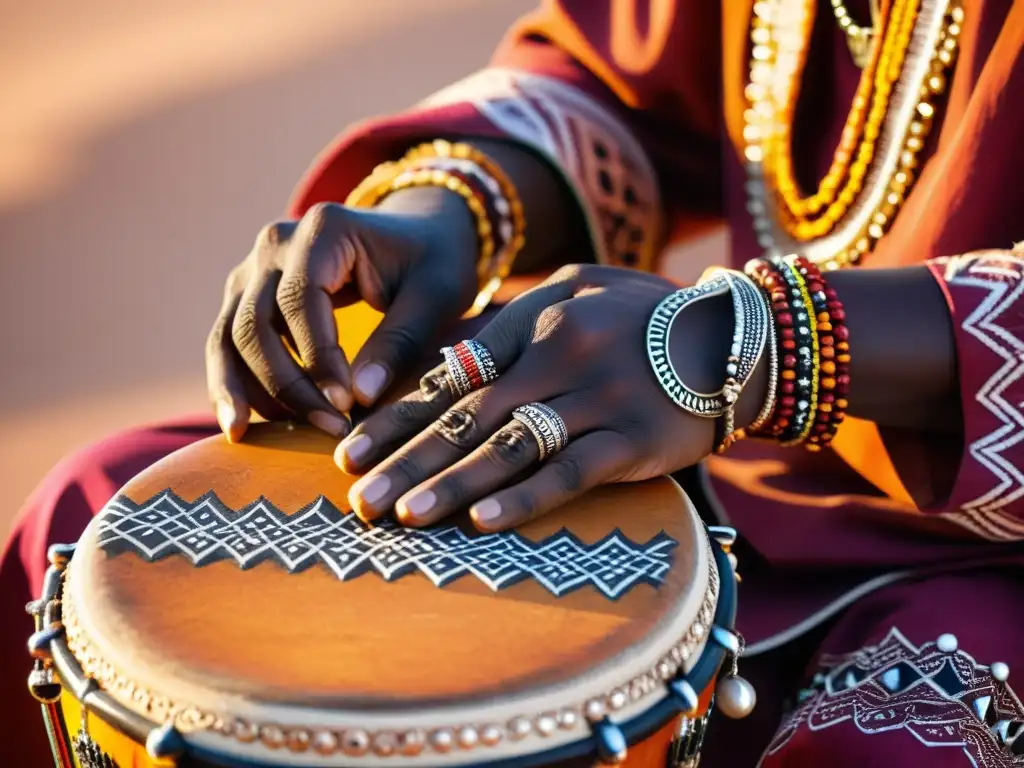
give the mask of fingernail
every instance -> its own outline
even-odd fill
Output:
[[[485,522],[493,521],[501,515],[502,509],[500,504],[494,497],[482,500],[471,507],[470,513],[473,518],[478,521]]]
[[[385,384],[387,377],[387,370],[378,363],[367,363],[360,367],[354,377],[354,386],[365,399],[372,401],[379,396]]]
[[[343,451],[346,460],[354,464],[358,464],[369,452],[373,443],[372,439],[368,435],[362,434],[357,434],[351,436],[341,443],[341,447]]]
[[[355,497],[363,502],[371,505],[383,498],[391,488],[391,482],[387,475],[383,474],[370,477],[365,477],[352,486],[350,493],[350,498]]]
[[[229,441],[233,442],[237,439],[236,435],[237,429],[238,415],[232,403],[226,400],[222,400],[217,403],[216,410],[216,418],[221,429]]]
[[[432,490],[425,490],[414,494],[410,497],[399,501],[399,505],[405,513],[414,518],[423,518],[435,505],[437,500],[436,495]]]
[[[353,398],[350,392],[339,384],[334,383],[326,385],[322,388],[322,392],[327,400],[341,413],[348,413],[352,408],[354,403]]]
[[[314,411],[308,414],[308,420],[312,425],[325,432],[334,436],[339,437],[347,433],[347,424],[341,417],[322,411]]]

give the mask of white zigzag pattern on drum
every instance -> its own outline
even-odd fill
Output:
[[[645,544],[636,544],[617,529],[599,541],[588,545],[565,529],[537,542],[512,532],[472,536],[455,527],[408,529],[389,521],[368,527],[351,512],[343,514],[323,496],[293,515],[286,515],[262,497],[238,512],[225,505],[212,491],[190,503],[167,489],[139,505],[122,495],[110,501],[96,521],[98,546],[111,555],[131,551],[150,562],[174,555],[186,556],[197,568],[222,560],[231,560],[244,570],[269,560],[293,574],[322,563],[343,582],[372,571],[390,581],[418,571],[439,588],[470,574],[495,591],[525,580],[532,580],[557,597],[590,585],[607,598],[615,600],[640,583],[660,586],[672,563],[672,550],[679,544],[662,531]]]
[[[935,260],[944,266],[944,278],[948,284],[988,290],[988,294],[975,310],[963,321],[962,327],[1005,362],[976,393],[976,400],[1002,422],[1002,426],[972,442],[968,449],[972,457],[998,478],[998,483],[986,493],[961,505],[959,511],[944,514],[948,518],[989,539],[1018,539],[1024,537],[1024,523],[1000,510],[1024,496],[1024,472],[1003,454],[1024,439],[1024,404],[1011,402],[1003,394],[1024,375],[1024,342],[1000,322],[1003,313],[1024,297],[1024,259],[1013,256],[986,255],[982,256],[964,256]]]

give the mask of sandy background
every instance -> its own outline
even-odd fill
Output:
[[[397,110],[481,65],[507,25],[535,0],[173,0],[16,3],[0,0],[0,419],[0,537],[6,531],[21,502],[48,469],[67,452],[121,427],[206,408],[202,366],[203,342],[217,307],[224,276],[244,255],[259,227],[278,215],[294,183],[317,152],[346,124],[371,114]],[[705,254],[721,244],[714,237],[700,246]]]

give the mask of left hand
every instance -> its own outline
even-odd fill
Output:
[[[368,522],[394,510],[400,522],[412,526],[425,526],[467,506],[476,527],[487,532],[510,528],[552,510],[598,484],[649,479],[693,465],[712,452],[714,422],[685,413],[666,396],[652,374],[645,344],[646,325],[655,307],[678,286],[662,278],[631,270],[594,266],[575,266],[562,269],[552,278],[508,304],[475,338],[490,351],[500,375],[494,382],[456,402],[439,366],[422,378],[419,390],[369,416],[340,446],[335,458],[343,469],[354,474],[373,468],[351,488],[350,503],[360,517]],[[710,391],[721,387],[732,328],[730,298],[698,302],[678,317],[673,332],[673,361],[694,389]],[[564,449],[538,465],[539,448],[531,432],[510,417],[514,408],[530,402],[545,402],[561,416],[570,438]]]

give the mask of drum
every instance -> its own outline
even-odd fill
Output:
[[[345,502],[351,480],[331,462],[335,441],[303,426],[254,425],[242,445],[211,437],[171,455],[130,481],[92,522],[75,546],[54,546],[43,595],[29,607],[38,628],[28,644],[36,660],[29,686],[41,703],[59,768],[170,766],[589,766],[599,762],[634,766],[695,765],[717,687],[733,717],[753,705],[752,693],[735,674],[742,643],[733,630],[737,588],[728,550],[732,531],[706,528],[680,487],[670,478],[598,489],[558,511],[511,532],[481,535],[458,517],[424,530],[360,523]]]

